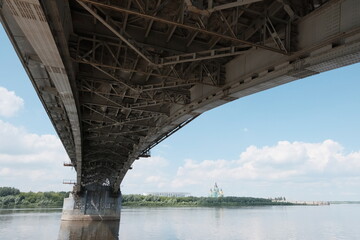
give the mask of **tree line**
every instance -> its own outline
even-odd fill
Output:
[[[211,197],[168,197],[149,195],[146,196],[142,195],[122,195],[122,202],[123,206],[148,206],[152,207],[165,206],[197,206],[201,207],[226,206],[254,206],[277,205],[292,205],[291,203],[285,202],[275,202],[270,199],[261,198],[245,197],[234,197],[232,196],[215,198]]]
[[[69,192],[22,192],[18,189],[10,187],[0,187],[0,208],[24,207],[62,207],[64,198],[69,196]]]
[[[145,207],[178,207],[188,206],[199,207],[210,207],[253,206],[278,205],[292,205],[292,204],[284,201],[285,199],[281,198],[282,201],[274,201],[271,199],[247,197],[234,197],[232,196],[215,198],[211,197],[169,197],[149,195],[146,196],[142,195],[131,194],[129,195],[122,195],[122,206]],[[0,208],[25,207],[62,207],[64,198],[69,197],[69,192],[20,192],[20,190],[12,187],[0,187]]]

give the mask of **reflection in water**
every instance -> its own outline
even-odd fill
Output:
[[[100,222],[60,221],[61,209],[55,210],[30,209],[26,210],[0,210],[0,240],[14,240],[18,239],[35,240],[52,240],[56,239],[65,240],[95,239],[104,240],[116,239],[127,240],[170,240],[174,239],[183,240],[195,239],[218,240],[263,240],[314,239],[318,240],[341,239],[360,239],[359,217],[360,213],[360,204],[332,204],[334,205],[316,207],[312,206],[285,206],[263,207],[221,208],[123,208],[121,214],[121,224],[117,221],[113,222],[107,221]]]
[[[106,240],[118,240],[120,221],[61,221],[61,223],[58,240],[93,240],[97,239]]]

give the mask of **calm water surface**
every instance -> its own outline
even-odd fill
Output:
[[[238,208],[123,208],[120,222],[60,222],[61,209],[48,210],[44,209],[0,210],[0,240],[7,240],[22,239],[39,240],[62,239],[66,240],[85,239],[118,239],[122,240],[139,239],[157,240],[162,239],[181,239],[185,240],[200,239],[216,240],[221,239],[234,240],[232,239],[277,240],[303,239],[308,240],[338,240],[342,239],[351,240],[360,240],[360,204],[340,204],[327,206],[282,206]]]

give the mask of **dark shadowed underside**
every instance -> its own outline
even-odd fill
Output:
[[[325,29],[323,35],[312,38],[313,29],[306,19],[320,17],[333,20],[338,18],[321,12],[331,11],[332,5],[340,6],[339,1],[317,0],[149,0],[53,0],[5,0],[1,18],[8,33],[71,159],[71,164],[76,168],[78,188],[95,183],[113,186],[113,191],[118,191],[121,181],[136,159],[149,156],[151,148],[205,111],[244,96],[288,82],[341,66],[340,64],[324,68],[310,68],[310,64],[318,64],[325,59],[313,59],[307,65],[304,60],[314,48],[319,49],[329,44],[334,48],[343,44],[342,39],[358,33],[359,29],[350,29],[357,24],[347,26],[346,18],[341,25],[347,32],[333,28]],[[44,39],[48,39],[47,45],[39,43]],[[19,40],[24,34],[29,41]],[[52,54],[53,47],[59,50]],[[351,0],[346,0],[350,4],[356,4]],[[351,64],[350,60],[341,65]]]

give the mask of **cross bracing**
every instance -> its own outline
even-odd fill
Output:
[[[305,44],[310,39],[298,35],[306,19],[321,13],[321,9],[340,8],[341,1],[335,0],[238,0],[77,0],[61,1],[29,0],[5,0],[3,8],[9,10],[1,16],[9,25],[17,23],[14,33],[27,35],[26,26],[36,27],[41,22],[43,32],[50,32],[57,49],[63,63],[56,65],[45,62],[47,51],[41,52],[35,40],[42,37],[30,39],[28,45],[20,46],[20,50],[31,49],[23,57],[33,76],[33,81],[41,98],[78,173],[77,180],[78,190],[91,183],[110,184],[116,192],[123,178],[135,160],[143,156],[149,156],[150,149],[205,111],[243,96],[287,82],[317,73],[317,69],[310,69],[305,59],[311,55],[311,48]],[[314,42],[313,48],[317,50],[330,43],[334,47],[345,43],[344,37],[357,34],[357,29],[350,32],[334,34],[320,42]],[[69,107],[69,92],[60,91],[62,81],[53,80],[62,74],[66,75],[73,95],[71,106],[76,107],[76,111]],[[274,62],[263,64],[264,58],[274,58]],[[77,111],[79,126],[73,120]],[[326,33],[334,30],[330,23]],[[235,62],[244,69],[232,67]],[[26,25],[22,18],[31,18]],[[273,82],[265,82],[272,77],[277,79]],[[328,14],[330,21],[338,18]],[[260,57],[253,60],[256,55]]]

